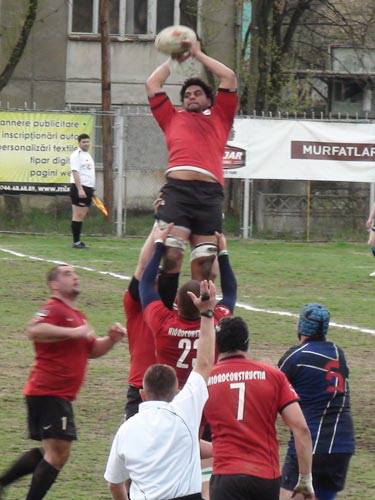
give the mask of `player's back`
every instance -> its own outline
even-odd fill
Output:
[[[209,399],[204,410],[204,414],[211,428],[213,441],[214,467],[214,474],[244,474],[273,479],[279,477],[280,473],[275,423],[279,411],[288,404],[298,399],[284,375],[277,369],[269,365],[247,359],[242,356],[232,356],[219,361],[214,368],[208,382],[209,392]]]
[[[301,399],[301,407],[311,432],[315,453],[350,452],[354,451],[354,437],[353,424],[350,409],[349,378],[349,370],[343,350],[334,343],[322,340],[305,342],[301,345],[293,347],[286,352],[279,362],[279,367],[286,375]],[[294,448],[293,439],[289,445]]]

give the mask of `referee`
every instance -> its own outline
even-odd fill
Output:
[[[80,240],[81,231],[83,222],[88,212],[95,190],[95,166],[93,158],[88,151],[90,146],[90,137],[86,134],[82,134],[78,136],[78,148],[74,151],[70,157],[71,177],[70,195],[72,202],[72,220],[71,227],[73,239],[73,248],[80,249],[88,248],[86,244]]]

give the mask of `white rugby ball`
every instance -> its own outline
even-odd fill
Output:
[[[176,55],[184,53],[188,50],[186,46],[182,45],[182,42],[187,41],[195,41],[197,38],[195,32],[190,28],[186,26],[182,25],[175,25],[164,28],[156,37],[155,42],[155,47],[160,51],[167,54],[172,55]]]

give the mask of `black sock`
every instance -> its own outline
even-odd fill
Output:
[[[158,278],[158,290],[164,305],[172,310],[175,299],[178,287],[179,273],[167,273],[161,269]]]
[[[32,473],[43,458],[43,454],[41,448],[34,448],[21,455],[12,465],[0,478],[0,485],[4,487],[12,483],[21,477],[28,474]]]
[[[78,243],[80,241],[80,237],[82,226],[82,221],[72,221],[71,226],[73,238],[74,243]]]
[[[54,467],[46,461],[43,458],[39,463],[34,472],[32,478],[31,484],[27,495],[26,500],[41,500],[45,495],[55,481],[58,474],[59,474],[59,470]]]

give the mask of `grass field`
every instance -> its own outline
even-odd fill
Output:
[[[31,446],[26,438],[25,411],[21,392],[33,359],[32,344],[26,339],[24,331],[26,324],[48,294],[44,278],[52,263],[12,254],[3,249],[43,259],[65,261],[77,266],[89,267],[94,270],[78,269],[82,291],[78,306],[86,313],[98,336],[104,334],[107,326],[114,321],[124,322],[121,297],[129,281],[93,271],[113,272],[128,276],[133,273],[143,238],[116,239],[91,237],[85,240],[92,247],[86,251],[72,250],[69,236],[35,236],[3,234],[0,238],[0,274],[2,286],[0,292],[0,367],[0,470],[4,469],[16,455]],[[239,283],[238,301],[260,309],[296,313],[308,301],[322,302],[330,309],[332,322],[364,328],[373,329],[372,316],[374,281],[367,276],[375,264],[365,244],[332,243],[318,244],[230,240],[229,245],[231,261]],[[74,405],[80,440],[73,446],[71,458],[46,498],[53,500],[94,500],[110,498],[102,477],[112,437],[122,419],[129,359],[126,342],[116,346],[107,356],[90,362],[86,383]],[[350,380],[352,405],[357,437],[357,451],[352,461],[346,489],[337,497],[342,500],[375,500],[375,433],[373,427],[375,404],[371,395],[375,381],[374,360],[375,335],[347,328],[330,327],[329,337],[345,349],[351,371]],[[296,343],[296,318],[248,310],[238,307],[235,312],[248,320],[251,331],[251,356],[257,359],[267,356],[275,363],[288,347]],[[28,477],[9,487],[6,499],[23,500],[29,481]],[[288,438],[287,432],[280,426],[281,458]],[[189,276],[185,268],[183,279]]]

